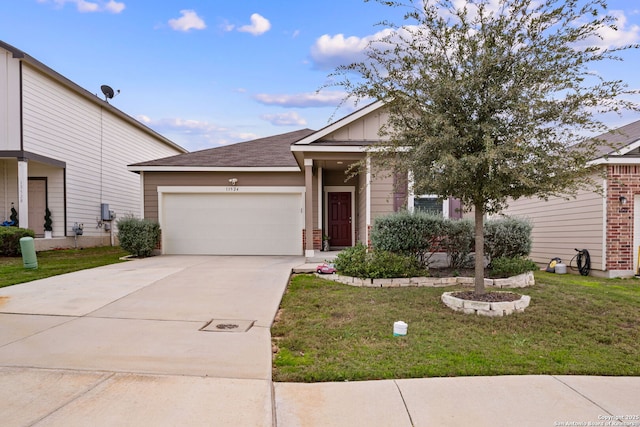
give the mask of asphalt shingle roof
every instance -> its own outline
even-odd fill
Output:
[[[604,142],[598,147],[597,152],[600,157],[604,156],[608,154],[612,154],[616,151],[610,146],[612,145],[618,149],[623,148],[632,143],[640,139],[640,120],[639,120],[603,134],[596,137],[599,140]]]
[[[289,147],[294,143],[314,133],[312,129],[303,129],[297,131],[219,147],[192,152],[164,158],[135,164],[130,166],[172,166],[195,167],[297,167],[298,165]]]

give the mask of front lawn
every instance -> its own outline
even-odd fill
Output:
[[[442,292],[461,288],[356,288],[321,279],[311,275],[298,275],[293,277],[281,304],[281,310],[272,329],[273,340],[279,350],[274,357],[274,381],[308,382],[456,376],[541,374],[616,375],[640,376],[640,280],[607,279],[536,272],[536,286],[517,291],[531,296],[531,304],[524,312],[500,318],[468,315],[452,311],[439,300]],[[408,323],[408,334],[403,337],[393,337],[393,323],[399,319]]]
[[[119,247],[104,247],[43,251],[37,253],[38,269],[24,269],[22,257],[0,257],[0,288],[7,286],[80,270],[121,262],[119,258],[128,254]]]

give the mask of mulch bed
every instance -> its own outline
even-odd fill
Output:
[[[453,296],[465,300],[487,302],[509,302],[519,300],[521,297],[521,295],[509,292],[487,292],[483,294],[479,295],[472,291],[462,291],[450,294]]]

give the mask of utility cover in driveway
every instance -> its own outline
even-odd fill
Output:
[[[253,320],[237,320],[213,319],[200,329],[201,331],[220,332],[246,332],[254,325],[255,321]]]
[[[302,255],[303,198],[301,193],[255,193],[165,193],[161,199],[161,213],[162,245],[164,254],[199,255]]]

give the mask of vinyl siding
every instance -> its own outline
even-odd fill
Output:
[[[382,174],[384,175],[373,176],[371,184],[371,208],[372,222],[378,217],[390,214],[394,212],[393,198],[394,196],[394,180],[392,175]]]
[[[19,108],[20,102],[19,79],[19,62],[13,60],[11,53],[5,50],[0,48],[0,150],[20,150],[20,112]]]
[[[131,215],[140,216],[140,180],[138,175],[127,170],[127,165],[177,154],[177,150],[146,133],[128,124],[98,104],[92,102],[63,87],[36,70],[24,65],[23,70],[23,104],[24,150],[66,162],[67,186],[67,230],[70,235],[74,222],[85,223],[85,235],[103,235],[104,231],[96,227],[100,212],[100,203],[107,203],[117,216]]]
[[[531,257],[535,262],[545,265],[551,258],[560,257],[568,266],[570,261],[576,254],[574,248],[589,250],[593,270],[603,270],[603,249],[605,221],[604,214],[604,201],[602,196],[592,191],[580,191],[576,198],[567,200],[558,197],[552,198],[547,202],[542,200],[529,198],[512,201],[507,209],[502,213],[513,216],[528,218],[533,222],[532,236],[533,240],[533,246]]]

